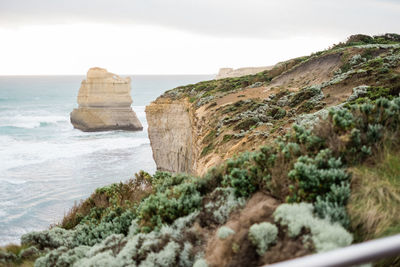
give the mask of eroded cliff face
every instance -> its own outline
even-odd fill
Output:
[[[155,160],[159,170],[166,170],[174,172],[183,172],[201,175],[214,166],[245,151],[252,151],[263,145],[271,144],[291,130],[293,123],[310,126],[327,113],[327,108],[342,105],[361,88],[368,86],[374,86],[374,82],[365,75],[360,78],[364,70],[348,70],[346,65],[362,68],[357,60],[369,47],[351,47],[327,51],[318,55],[295,59],[275,65],[273,69],[253,75],[201,82],[196,84],[178,87],[166,92],[146,109],[147,118],[149,125],[148,129]],[[377,47],[374,56],[390,56],[390,49]]]
[[[194,126],[196,122],[192,113],[189,101],[187,99],[175,101],[167,98],[160,98],[146,107],[146,116],[148,123],[148,132],[153,152],[153,157],[157,165],[157,170],[176,172],[191,173],[195,173],[196,167],[196,161],[197,151],[194,138]]]
[[[83,131],[94,131],[115,130],[119,129],[136,131],[144,129],[141,124],[135,113],[131,108],[132,100],[130,93],[130,78],[122,78],[115,74],[109,72],[105,69],[96,67],[89,70],[87,74],[87,79],[82,81],[78,96],[78,101],[79,107],[71,112],[70,119],[74,127]]]
[[[298,66],[301,61],[293,60],[279,64],[262,75],[243,76],[243,82],[237,80],[242,78],[207,81],[170,90],[146,107],[146,114],[149,127],[148,131],[153,151],[153,157],[157,165],[158,170],[189,173],[199,175],[203,175],[210,167],[215,166],[243,151],[250,151],[259,146],[273,140],[278,136],[282,136],[294,121],[294,116],[301,108],[291,104],[290,98],[296,98],[296,92],[305,85],[301,81],[312,78],[307,68]],[[322,78],[322,82],[330,79],[338,66],[338,60],[330,61],[323,67],[327,69],[328,74]],[[278,86],[272,86],[279,77],[286,77],[289,69],[297,69],[292,78],[283,80]],[[292,84],[297,76],[302,78],[297,84]],[[310,60],[302,65],[307,66],[316,60]],[[340,54],[336,54],[334,58],[340,58]],[[322,62],[328,61],[323,57]],[[299,106],[303,100],[295,105]],[[303,97],[301,92],[298,97]]]

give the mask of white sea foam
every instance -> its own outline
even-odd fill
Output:
[[[27,110],[21,111],[15,109],[0,113],[0,127],[14,127],[23,128],[27,131],[31,129],[53,125],[53,132],[46,131],[47,135],[43,136],[40,134],[36,137],[26,131],[26,134],[29,138],[14,136],[12,132],[7,135],[6,131],[13,131],[12,129],[0,128],[0,170],[4,170],[27,165],[41,163],[50,160],[60,158],[69,158],[104,150],[127,149],[150,143],[146,135],[147,129],[147,124],[145,118],[145,106],[134,106],[133,108],[142,122],[144,127],[143,132],[135,133],[120,132],[116,131],[89,133],[82,132],[73,128],[69,121],[69,113],[51,112],[48,110]]]
[[[3,115],[0,119],[0,127],[14,127],[31,129],[52,124],[61,123],[59,122],[64,122],[64,123],[69,121],[69,117],[63,116],[49,115],[41,116],[19,115],[18,115],[10,117],[6,118],[5,119]]]
[[[139,146],[145,144],[149,144],[149,140],[145,137],[141,138],[129,137],[108,136],[78,135],[77,137],[62,141],[58,140],[54,141],[32,141],[16,140],[6,136],[0,136],[0,170],[4,170],[21,166],[40,163],[50,160],[60,158],[69,158],[92,153],[99,151],[106,150],[127,149]]]
[[[28,181],[25,180],[19,180],[21,179],[16,180],[6,179],[1,179],[0,177],[0,185],[3,181],[4,182],[11,184],[17,185],[24,184]]]
[[[9,110],[0,113],[0,127],[13,127],[29,129],[44,127],[50,125],[54,125],[59,123],[64,124],[68,124],[71,128],[70,122],[70,118],[68,113],[59,114],[55,114],[49,111],[41,110],[40,111],[34,110],[33,111],[27,110],[21,111],[17,109],[15,110]],[[133,108],[139,118],[142,122],[145,121],[145,106],[134,106]]]

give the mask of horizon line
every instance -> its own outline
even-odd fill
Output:
[[[166,76],[181,75],[179,76],[188,75],[217,75],[217,73],[200,73],[186,74],[176,73],[172,73],[170,74],[116,74],[119,76],[162,76]],[[86,74],[0,74],[0,77],[21,76],[86,76]]]

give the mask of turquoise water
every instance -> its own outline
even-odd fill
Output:
[[[76,99],[83,76],[0,76],[0,245],[19,242],[19,237],[26,232],[45,229],[51,224],[57,223],[75,202],[87,197],[98,187],[128,179],[141,169],[153,173],[156,168],[147,134],[147,124],[144,111],[145,106],[165,91],[180,85],[211,79],[211,75],[192,75],[150,76],[131,76],[132,88],[133,108],[144,127],[143,132],[131,132],[117,131],[85,133],[73,128],[69,121],[69,114],[76,105]]]

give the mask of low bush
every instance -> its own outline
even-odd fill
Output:
[[[90,247],[84,246],[80,246],[72,249],[69,249],[65,247],[60,247],[56,249],[51,251],[44,256],[39,258],[35,262],[35,267],[40,267],[63,266],[71,266],[79,260],[85,257],[87,252]]]
[[[210,153],[214,148],[214,144],[210,143],[212,144],[209,144],[205,147],[203,149],[200,156],[203,157]]]
[[[258,224],[254,224],[250,227],[248,236],[253,245],[257,247],[257,253],[261,256],[266,252],[270,245],[275,243],[277,239],[278,233],[278,229],[276,226],[272,224],[267,222],[265,222]]]
[[[231,235],[235,234],[235,231],[230,228],[226,226],[223,226],[218,229],[218,238],[222,240],[227,238]]]
[[[204,206],[203,213],[204,213],[203,217],[212,221],[209,223],[223,224],[226,222],[230,214],[236,209],[242,207],[245,203],[245,198],[237,198],[235,194],[235,190],[229,187],[225,188],[217,187],[207,198],[208,202]]]
[[[270,168],[274,166],[276,155],[274,150],[270,147],[262,147],[258,152],[248,153],[244,153],[233,159],[228,160],[226,164],[225,175],[221,184],[234,188],[236,196],[241,197],[247,197],[260,188],[266,187],[270,179]]]
[[[162,224],[166,223],[169,224],[175,221],[177,218],[185,216],[193,212],[199,208],[202,202],[202,197],[195,183],[186,182],[166,190],[163,192],[158,192],[143,200],[138,207],[137,211],[140,221],[140,225],[149,229],[159,228]]]
[[[131,179],[123,183],[116,183],[105,187],[99,188],[86,200],[79,204],[75,204],[73,208],[64,216],[62,222],[58,226],[65,229],[72,229],[82,221],[95,218],[99,220],[108,212],[110,212],[117,208],[119,209],[119,213],[122,214],[121,209],[125,210],[134,204],[138,203],[152,192],[150,181],[151,176],[148,173],[141,171],[135,175],[135,179]]]
[[[310,231],[313,243],[317,252],[321,252],[330,250],[341,247],[347,246],[351,244],[353,240],[352,235],[348,232],[339,224],[333,224],[329,219],[321,219],[314,215],[314,209],[312,204],[304,203],[297,204],[283,204],[278,207],[273,214],[275,221],[281,225],[288,227],[288,233],[290,237],[296,237],[300,234],[302,230],[307,229]]]
[[[322,218],[326,218],[333,222],[339,222],[343,226],[347,228],[350,222],[346,209],[347,203],[350,196],[350,186],[349,182],[342,182],[340,185],[334,184],[331,185],[330,191],[323,196],[317,196],[315,203],[315,212]]]
[[[199,259],[194,263],[193,267],[208,267],[208,266],[207,262],[203,259]]]
[[[340,159],[332,156],[332,152],[328,149],[320,151],[313,159],[307,156],[303,156],[299,157],[292,170],[288,174],[289,178],[295,181],[297,186],[292,190],[294,194],[289,197],[289,202],[311,201],[315,201],[318,196],[323,196],[331,191],[333,185],[340,184],[348,181],[349,177],[344,168]]]
[[[353,46],[357,45],[376,44],[393,44],[400,43],[400,36],[399,34],[391,33],[386,33],[388,34],[372,36],[360,34],[352,35],[343,43],[339,43],[339,44],[334,46],[334,48],[343,47]]]
[[[243,130],[245,131],[249,130],[252,126],[257,124],[259,121],[258,119],[254,118],[246,118],[248,119],[241,120],[234,128],[235,131],[239,130]]]

